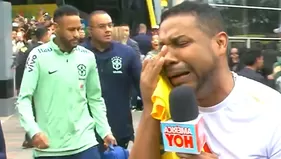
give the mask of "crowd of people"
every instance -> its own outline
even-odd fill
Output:
[[[53,19],[49,13],[45,12],[43,11],[45,10],[40,10],[36,19],[35,16],[31,17],[25,17],[19,14],[13,19],[12,26],[12,37],[13,55],[16,55],[21,51],[25,50],[38,41],[39,41],[37,35],[36,37],[36,33],[39,34],[41,33],[36,32],[37,28],[46,28],[48,31],[46,35],[49,35],[46,37],[53,38],[54,36],[55,26],[53,20]],[[85,38],[85,30],[81,29],[79,33],[80,34],[80,38],[83,39]]]
[[[229,61],[229,66],[231,70],[237,73],[242,76],[246,77],[259,82],[272,88],[280,92],[281,92],[280,88],[279,77],[280,77],[279,72],[281,70],[276,70],[280,65],[280,61],[279,57],[281,56],[281,52],[276,49],[271,49],[249,48],[251,49],[245,48],[231,48],[230,50]]]
[[[29,53],[32,49],[36,47],[40,44],[48,42],[51,39],[55,37],[55,24],[50,14],[40,10],[38,19],[35,19],[35,17],[30,18],[26,18],[20,15],[16,16],[13,21],[12,41],[13,49],[14,62],[12,67],[17,68],[16,81],[16,90],[19,90],[23,73],[25,66],[25,62]],[[139,30],[136,36],[130,36],[131,32],[128,24],[121,24],[123,25],[113,26],[110,35],[114,41],[121,43],[128,46],[132,47],[141,60],[141,61],[148,55],[157,53],[159,49],[158,41],[158,37],[157,33],[158,27],[152,28],[151,33],[147,28],[145,24],[139,24]],[[132,96],[131,107],[133,111],[137,110],[141,110],[142,103],[139,96],[133,88]],[[90,33],[86,27],[82,25],[82,27],[79,31],[79,43],[82,44],[90,38]]]
[[[18,16],[13,20],[13,54],[15,58],[14,66],[16,70],[16,88],[18,92],[17,107],[21,123],[27,133],[23,144],[24,148],[34,148],[34,155],[35,159],[56,158],[79,159],[100,158],[99,153],[104,151],[106,146],[118,144],[126,150],[129,142],[135,142],[129,159],[172,159],[183,158],[198,159],[225,158],[229,159],[246,158],[264,158],[277,159],[281,158],[280,136],[281,132],[281,124],[278,119],[280,93],[272,89],[281,91],[279,83],[281,67],[278,50],[272,52],[255,48],[248,49],[234,48],[228,49],[228,38],[220,12],[206,4],[186,1],[162,13],[161,29],[153,28],[149,33],[146,24],[139,24],[137,36],[131,36],[130,26],[126,23],[115,27],[109,14],[101,10],[95,11],[89,15],[88,26],[83,27],[78,11],[74,6],[65,5],[58,8],[52,16],[41,10],[38,19]],[[211,149],[212,153],[203,152],[199,155],[177,154],[163,151],[160,139],[160,118],[155,118],[150,113],[154,111],[160,115],[170,114],[164,109],[155,110],[153,102],[151,98],[158,87],[162,87],[159,83],[159,76],[165,76],[166,82],[172,88],[182,85],[186,85],[195,89],[200,111],[204,118],[208,145]],[[132,110],[143,110],[137,133],[136,140],[132,118]],[[259,144],[254,141],[261,136],[255,132],[261,132],[265,136]],[[263,130],[259,129],[261,125],[267,126]],[[244,145],[239,144],[243,140]],[[250,146],[252,149],[246,152]]]
[[[89,55],[81,55],[81,63],[77,66],[78,72],[78,76],[86,76],[87,73],[94,73],[90,75],[95,81],[80,82],[79,91],[86,91],[86,94],[82,94],[80,106],[84,104],[83,99],[88,97],[94,100],[92,104],[89,98],[87,106],[79,111],[88,112],[96,120],[96,131],[95,135],[99,143],[103,143],[107,134],[101,134],[103,126],[108,122],[112,130],[107,129],[106,132],[114,135],[119,145],[126,149],[130,141],[134,141],[134,132],[131,112],[137,110],[142,110],[142,105],[139,87],[140,74],[141,68],[141,62],[150,51],[158,50],[158,42],[154,34],[158,33],[156,27],[149,33],[145,24],[139,24],[139,31],[136,36],[131,37],[129,25],[125,24],[118,26],[114,26],[111,17],[104,11],[96,11],[89,15],[88,25],[85,29],[80,21],[75,21],[67,17],[79,17],[77,9],[71,6],[66,5],[57,9],[53,17],[46,13],[42,12],[42,16],[39,20],[31,19],[26,19],[20,16],[16,17],[13,22],[13,43],[15,59],[16,75],[16,88],[19,94],[17,107],[21,116],[21,122],[27,132],[24,143],[21,145],[25,148],[45,148],[58,145],[50,145],[47,141],[47,136],[51,138],[55,136],[63,138],[55,127],[58,127],[57,122],[54,127],[50,124],[43,126],[41,122],[52,122],[48,118],[49,114],[47,109],[56,109],[56,111],[64,110],[55,102],[60,102],[67,109],[68,104],[62,103],[70,99],[64,99],[59,96],[69,94],[65,97],[77,96],[77,94],[65,91],[66,87],[60,91],[54,88],[61,88],[61,85],[66,85],[67,81],[60,72],[69,71],[68,75],[77,73],[71,72],[69,68],[65,68],[54,60],[50,60],[45,66],[40,62],[38,65],[34,62],[39,62],[41,58],[47,59],[50,57],[42,57],[41,53],[46,52],[58,51],[65,56],[67,63],[71,63],[67,56],[72,52],[72,48],[78,47],[77,52],[89,52],[93,57]],[[67,121],[70,118],[80,118],[79,114],[66,117],[64,124],[60,119],[60,123],[67,125],[74,124],[75,127],[80,125]],[[89,64],[83,62],[88,58],[93,58],[92,62],[98,68],[98,72],[94,72]],[[83,133],[84,129],[90,126],[89,119],[85,117],[85,127],[79,133]],[[52,152],[37,152],[34,156],[44,156]],[[41,73],[44,67],[48,69],[49,75],[45,75]],[[41,127],[45,128],[44,132],[48,130],[50,132],[46,134],[40,132]],[[50,87],[41,88],[40,83],[45,83]],[[95,143],[93,137],[93,141],[89,142],[87,146],[93,146]],[[92,90],[94,94],[90,94],[87,89],[91,86]],[[80,149],[78,142],[72,147]],[[51,99],[45,96],[47,94],[53,94]],[[103,109],[106,109],[106,120],[104,117]],[[70,85],[69,88],[77,91],[75,87]],[[31,104],[32,110],[28,109],[29,104]],[[76,153],[77,151],[64,153]],[[77,64],[73,61],[72,66]],[[96,103],[97,98],[101,100]],[[59,144],[66,142],[62,140]],[[152,41],[152,34],[155,39]],[[86,29],[88,34],[84,34]],[[48,76],[54,74],[52,78]],[[52,79],[57,75],[57,79]],[[109,135],[109,139],[114,139]],[[80,87],[86,87],[85,90]],[[103,98],[99,97],[101,93]],[[38,104],[42,102],[47,104]],[[44,95],[39,92],[43,91]]]

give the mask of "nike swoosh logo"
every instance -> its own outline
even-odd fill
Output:
[[[56,70],[54,71],[48,71],[49,74],[52,74],[58,71]]]

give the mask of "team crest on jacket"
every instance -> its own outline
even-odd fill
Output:
[[[122,67],[122,58],[118,56],[115,56],[111,58],[112,68],[114,69],[113,72],[114,73],[124,73],[121,71]]]

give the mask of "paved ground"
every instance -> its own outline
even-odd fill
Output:
[[[26,150],[21,148],[21,145],[23,141],[24,137],[24,132],[22,128],[20,126],[17,116],[13,116],[5,118],[0,118],[3,122],[3,126],[6,143],[8,158],[9,159],[32,159],[32,154],[31,150]],[[141,114],[141,112],[133,112],[134,124],[135,128],[137,127]],[[130,144],[129,149],[131,148],[132,144]]]

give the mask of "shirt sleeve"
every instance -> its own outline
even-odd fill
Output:
[[[20,122],[23,127],[30,136],[31,137],[32,137],[36,134],[41,131],[38,125],[35,121],[34,114],[32,107],[32,101],[33,95],[37,87],[38,80],[39,76],[39,63],[38,54],[37,50],[33,49],[30,53],[27,60],[21,84],[20,91],[16,105],[16,106],[18,110]]]
[[[96,129],[101,138],[104,139],[107,135],[112,134],[111,129],[108,123],[106,112],[106,108],[104,100],[102,97],[101,93],[101,89],[99,77],[96,63],[95,59],[94,59],[90,68],[89,67],[89,72],[86,83],[86,91],[88,103],[93,119],[94,118],[96,126]]]
[[[281,77],[278,77],[275,82],[275,86],[277,91],[281,93]]]
[[[129,39],[130,42],[131,40],[131,45],[138,57],[139,59],[141,54],[138,43],[132,39]]]
[[[273,99],[276,104],[276,107],[278,107],[278,109],[271,113],[272,117],[270,121],[272,121],[272,123],[269,122],[269,128],[268,128],[270,132],[272,132],[273,133],[268,135],[269,139],[269,143],[267,147],[267,152],[268,156],[266,156],[270,159],[280,159],[281,157],[281,120],[277,117],[279,114],[280,110],[279,105],[280,107],[279,101],[280,97],[279,95],[275,98],[277,99]],[[278,118],[273,118],[274,116]]]
[[[280,159],[281,157],[281,124],[280,124],[281,122],[278,122],[279,125],[277,126],[275,132],[274,130],[274,135],[272,136],[270,146],[268,148],[269,155],[269,159]]]
[[[31,50],[31,49],[27,50],[25,52],[21,51],[16,55],[16,70],[15,77],[16,85],[16,89],[19,90],[20,88],[21,83],[25,67],[28,56]]]
[[[6,159],[6,147],[5,142],[4,135],[2,127],[2,121],[0,121],[0,159]]]
[[[135,88],[136,88],[137,91],[139,96],[140,96],[140,77],[142,66],[140,58],[135,54],[131,53],[129,54],[132,56],[130,65],[130,69],[129,71],[132,78],[133,83]]]

